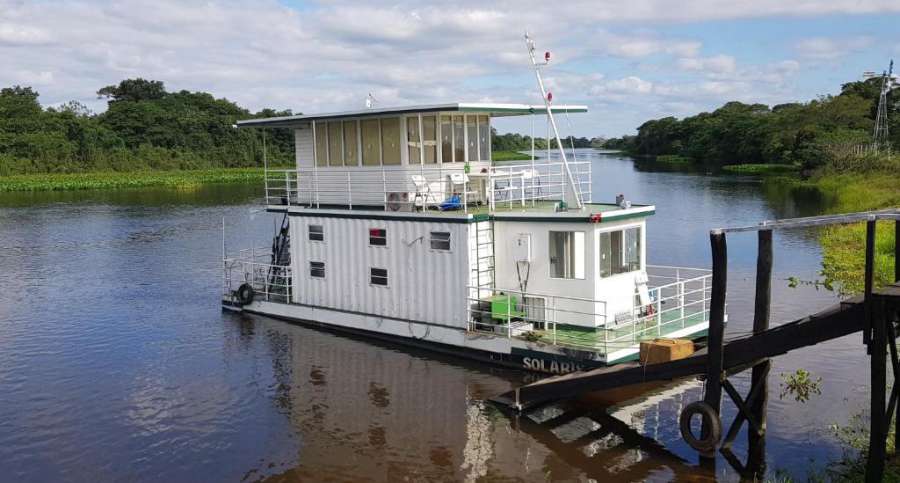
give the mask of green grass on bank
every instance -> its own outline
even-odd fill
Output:
[[[688,165],[693,163],[693,160],[690,158],[678,155],[660,155],[655,157],[655,161],[658,163],[673,165]]]
[[[262,181],[264,176],[262,168],[228,168],[226,169],[214,169],[171,171],[106,172],[61,174],[56,173],[0,176],[0,192],[21,191],[51,191],[136,188],[147,187],[162,187],[182,189],[213,183],[228,183]]]
[[[799,166],[784,164],[742,164],[738,165],[726,165],[722,167],[722,171],[730,174],[763,176],[772,175],[778,175],[793,174],[799,172]]]
[[[501,161],[524,160],[530,160],[531,158],[530,154],[528,153],[516,151],[508,151],[501,150],[497,151],[492,151],[491,155],[493,161]]]
[[[766,182],[785,186],[794,191],[816,191],[827,201],[829,213],[847,213],[900,207],[900,172],[891,170],[857,173],[823,172],[808,180],[801,180],[791,177],[771,178]],[[849,294],[861,292],[864,284],[863,277],[865,261],[865,223],[858,223],[849,225],[834,225],[821,230],[820,238],[823,254],[822,275],[826,282],[839,284],[842,292]],[[877,224],[875,251],[875,282],[878,287],[893,282],[894,264],[894,222],[882,221]]]

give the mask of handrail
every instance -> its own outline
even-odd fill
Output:
[[[265,173],[265,198],[268,205],[335,206],[381,206],[386,210],[423,210],[448,205],[467,214],[471,206],[484,205],[491,211],[502,205],[526,207],[529,202],[564,200],[565,181],[561,163],[549,161],[535,164],[501,164],[466,173],[463,164],[428,166],[393,166],[273,169],[267,169]],[[578,176],[583,200],[590,200],[590,161],[569,163]],[[454,195],[459,196],[459,202],[450,202]]]
[[[733,232],[740,232],[783,229],[855,223],[864,221],[883,220],[900,220],[900,208],[891,208],[891,209],[831,215],[792,218],[775,220],[765,220],[756,225],[711,229],[710,234],[719,234]]]

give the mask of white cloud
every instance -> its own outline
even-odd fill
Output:
[[[522,40],[522,31],[530,26],[541,50],[553,50],[553,63],[545,73],[559,102],[620,102],[619,108],[644,114],[641,103],[662,99],[674,106],[707,106],[727,95],[757,96],[763,99],[784,91],[786,80],[797,74],[800,64],[790,59],[771,65],[745,66],[729,55],[703,56],[703,44],[687,35],[667,36],[653,30],[661,23],[782,15],[806,16],[900,11],[900,2],[875,0],[825,0],[734,2],[719,0],[700,0],[673,5],[667,0],[625,0],[556,2],[502,0],[491,4],[478,0],[458,0],[453,7],[417,0],[376,0],[372,2],[325,1],[294,10],[275,0],[135,0],[121,3],[110,0],[50,0],[39,2],[0,0],[0,87],[16,83],[39,86],[45,105],[77,99],[99,112],[106,105],[93,94],[98,88],[134,76],[163,80],[169,89],[205,90],[253,109],[273,107],[309,112],[361,107],[366,94],[372,91],[383,105],[460,100],[535,101],[536,95]],[[829,49],[809,43],[798,47],[797,54],[822,58]],[[607,75],[582,73],[585,66],[592,71],[605,71]],[[676,67],[678,79],[668,78]]]
[[[684,58],[678,59],[677,65],[683,70],[692,71],[698,71],[713,74],[728,74],[733,73],[736,69],[736,62],[734,57],[726,55],[716,55],[716,56],[701,58]]]
[[[815,37],[801,40],[794,46],[800,55],[811,59],[820,60],[834,60],[870,46],[874,43],[874,38],[867,36],[857,36],[859,37],[843,38]]]

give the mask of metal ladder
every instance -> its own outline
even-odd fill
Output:
[[[494,244],[493,221],[480,221],[475,223],[475,263],[472,269],[480,297],[484,295],[483,289],[494,289],[494,268],[495,264],[494,253]]]

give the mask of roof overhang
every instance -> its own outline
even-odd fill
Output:
[[[255,119],[241,120],[237,122],[238,127],[290,127],[307,124],[311,121],[334,119],[382,116],[394,114],[412,114],[417,113],[440,112],[479,113],[490,115],[494,117],[509,116],[518,116],[538,114],[546,114],[546,108],[542,105],[491,103],[452,103],[448,104],[423,105],[386,108],[376,108],[352,111]],[[580,113],[587,112],[587,106],[581,105],[558,105],[550,107],[552,113]]]

